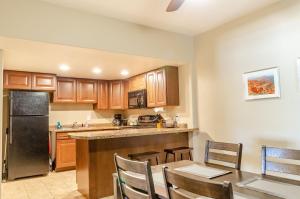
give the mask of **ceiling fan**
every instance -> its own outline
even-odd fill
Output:
[[[178,10],[181,6],[185,0],[171,0],[171,1],[168,6],[166,10],[168,12],[172,12]]]

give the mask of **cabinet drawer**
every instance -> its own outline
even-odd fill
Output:
[[[56,134],[56,138],[57,140],[64,139],[71,139],[68,135],[69,132],[64,132],[62,133],[58,133]]]

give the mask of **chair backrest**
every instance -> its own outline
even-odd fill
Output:
[[[300,175],[300,165],[298,164],[286,163],[281,159],[299,161],[300,159],[300,150],[287,149],[279,148],[272,147],[262,146],[262,152],[261,150],[262,160],[262,174],[266,174],[267,171],[277,172],[290,174],[295,175]]]
[[[233,167],[236,169],[240,170],[241,166],[242,153],[242,149],[243,145],[241,143],[237,144],[232,143],[216,142],[208,140],[207,140],[206,144],[205,155],[205,163],[208,163],[210,159],[211,160],[215,160],[219,162],[229,163],[234,165]],[[227,154],[223,151],[232,153],[234,154]],[[218,163],[213,163],[216,164]],[[229,165],[224,165],[227,166]]]
[[[118,175],[118,181],[120,189],[122,199],[152,199],[156,198],[153,181],[150,163],[148,161],[142,162],[130,160],[121,157],[116,154],[114,156],[116,170]]]
[[[191,199],[195,197],[188,193],[196,194],[200,196],[203,196],[216,199],[233,199],[233,194],[232,185],[230,182],[226,182],[222,183],[216,182],[202,178],[201,180],[197,180],[190,178],[184,176],[168,169],[167,167],[163,167],[163,174],[167,193],[169,199]]]

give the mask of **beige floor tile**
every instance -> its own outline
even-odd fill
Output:
[[[85,199],[77,190],[76,179],[76,175],[75,171],[68,171],[64,172],[53,172],[46,176],[29,178],[14,181],[1,184],[2,188],[2,195],[1,199]],[[102,199],[113,199],[112,195],[111,197],[107,197]]]

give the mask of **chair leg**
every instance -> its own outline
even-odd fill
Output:
[[[177,157],[177,153],[174,153],[174,162],[176,162],[178,158]]]
[[[166,164],[168,160],[168,153],[166,151],[165,162]]]
[[[158,166],[160,163],[159,156],[156,156],[156,162]]]
[[[183,154],[181,152],[180,156],[181,154],[181,160],[183,160]]]
[[[191,161],[193,161],[193,157],[192,156],[191,151],[189,151],[189,156]]]

